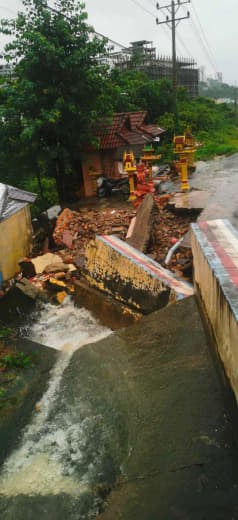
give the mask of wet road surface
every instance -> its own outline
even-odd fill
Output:
[[[197,163],[197,169],[189,181],[190,187],[202,190],[209,191],[210,197],[202,214],[200,215],[199,220],[209,220],[221,218],[228,218],[235,227],[238,228],[238,154],[235,154],[229,157],[219,157],[211,161]]]

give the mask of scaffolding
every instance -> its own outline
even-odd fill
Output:
[[[114,52],[109,53],[104,59],[111,68],[118,68],[122,73],[130,70],[135,70],[145,73],[151,80],[160,80],[164,78],[172,79],[173,69],[171,57],[158,55],[156,49],[153,45],[153,42],[142,40],[143,41],[131,42],[130,47]],[[188,94],[192,99],[198,95],[199,71],[194,60],[181,57],[177,57],[177,84],[186,88]]]

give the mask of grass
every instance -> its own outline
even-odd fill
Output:
[[[0,328],[0,408],[3,408],[9,400],[7,396],[7,389],[9,384],[16,379],[20,371],[34,366],[38,359],[38,354],[27,355],[23,352],[14,351],[7,349],[7,343],[9,339],[13,333],[12,329],[2,326]]]
[[[204,146],[197,151],[196,156],[196,161],[201,160],[207,160],[211,159],[216,156],[223,155],[228,156],[238,152],[238,128],[234,127],[235,128],[227,128],[226,133],[224,130],[210,133],[206,132],[202,132],[196,136],[197,140],[204,143]]]

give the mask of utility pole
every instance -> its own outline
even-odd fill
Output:
[[[178,25],[181,21],[190,17],[190,13],[187,11],[187,16],[176,18],[177,14],[179,10],[182,5],[190,3],[191,0],[182,1],[178,0],[172,0],[170,5],[162,6],[157,2],[156,6],[158,10],[166,10],[170,13],[167,15],[165,20],[161,21],[156,17],[156,21],[157,25],[166,24],[171,28],[172,32],[172,74],[173,96],[173,106],[174,118],[175,134],[178,130],[178,124],[177,101],[177,69],[176,46],[176,29]]]

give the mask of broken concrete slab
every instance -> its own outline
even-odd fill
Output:
[[[101,324],[113,330],[117,330],[131,325],[137,321],[142,317],[142,314],[131,309],[125,305],[113,299],[109,296],[94,288],[89,285],[86,280],[82,279],[75,281],[75,301],[76,305],[87,309],[98,319]]]
[[[70,266],[69,264],[65,264],[62,262],[57,262],[48,265],[45,267],[43,272],[47,274],[53,273],[66,272],[70,270]]]
[[[205,208],[210,197],[210,193],[206,191],[196,190],[185,192],[179,192],[172,196],[168,202],[168,207],[175,211],[193,211],[201,212]]]
[[[45,255],[39,256],[36,257],[31,260],[35,267],[35,270],[37,274],[43,273],[45,268],[49,265],[52,264],[59,263],[63,263],[61,258],[59,256],[52,253],[46,253]]]
[[[180,279],[147,256],[138,251],[128,244],[113,236],[102,236],[89,243],[85,255],[85,276],[91,285],[111,295],[120,301],[146,314],[151,312],[156,309],[166,306],[169,302],[175,302],[182,298],[193,295],[194,291],[192,286]]]
[[[153,216],[158,209],[155,203],[154,197],[152,193],[148,193],[145,197],[137,212],[136,219],[132,224],[133,228],[131,235],[126,239],[127,243],[139,251],[146,253],[151,237],[153,222]]]
[[[67,264],[67,266],[65,266],[64,262],[60,256],[52,253],[46,253],[46,254],[31,259],[31,261],[34,265],[36,273],[36,274],[40,274],[45,272],[48,273],[52,273],[57,272],[55,269],[57,264],[58,265],[59,271],[65,271],[63,270],[72,271],[76,270],[75,266],[72,264]],[[52,267],[52,271],[49,271],[49,267]]]
[[[45,293],[30,283],[27,278],[23,278],[18,282],[17,282],[15,286],[17,290],[21,291],[23,294],[32,300],[38,300],[47,301],[47,297]]]
[[[196,224],[192,224],[192,245],[194,261],[194,278],[197,285],[216,339],[219,353],[224,365],[226,373],[230,381],[238,403],[238,351],[237,347],[238,343],[238,234],[228,220],[218,220],[203,222]]]

